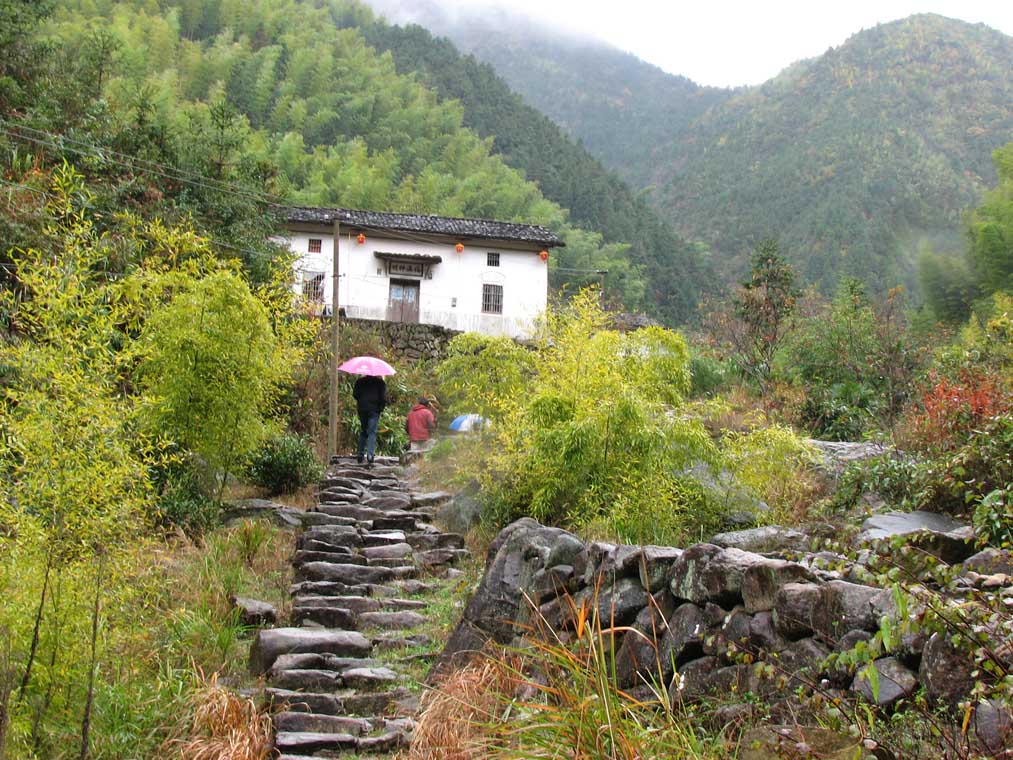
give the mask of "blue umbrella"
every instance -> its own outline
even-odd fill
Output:
[[[487,422],[484,418],[477,414],[464,414],[456,417],[449,425],[450,430],[458,432],[469,432],[476,428],[480,428]]]

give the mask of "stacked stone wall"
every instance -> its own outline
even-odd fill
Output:
[[[398,358],[413,360],[439,361],[445,358],[448,343],[461,332],[436,325],[347,318],[342,320],[342,325],[356,328],[377,335],[390,352]]]
[[[872,638],[882,619],[898,615],[891,591],[861,583],[862,569],[835,554],[793,553],[797,561],[706,543],[680,548],[585,543],[566,531],[545,527],[526,517],[505,528],[490,547],[485,575],[430,677],[433,681],[471,657],[490,641],[520,645],[519,634],[540,618],[553,631],[570,630],[574,608],[595,607],[603,628],[629,626],[637,632],[614,633],[615,677],[622,689],[648,697],[657,682],[665,684],[674,703],[740,695],[746,707],[748,693],[791,715],[798,690],[846,699],[864,699],[889,709],[922,688],[929,700],[955,708],[972,694],[972,665],[939,634],[906,636],[899,649],[874,661],[879,683],[875,689],[859,671],[827,663],[828,656]],[[1013,743],[1013,727],[1006,707],[982,702],[975,714],[983,718],[1002,710],[1001,728],[988,741]]]

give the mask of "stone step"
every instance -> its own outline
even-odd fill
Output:
[[[329,526],[345,526],[354,527],[356,523],[352,519],[328,515],[318,512],[303,512],[303,524],[308,527]]]
[[[366,563],[369,566],[396,568],[408,565],[404,564],[414,561],[411,557],[406,558],[369,558]]]
[[[289,586],[289,595],[294,596],[377,596],[376,589],[389,590],[391,596],[396,595],[397,591],[393,586],[379,586],[375,584],[347,584],[338,582],[316,581],[302,581]]]
[[[316,498],[319,503],[332,502],[344,502],[355,503],[361,500],[368,492],[366,488],[348,488],[331,486],[321,490],[317,494]]]
[[[308,756],[320,751],[355,751],[357,747],[357,737],[347,733],[293,732],[278,732],[275,737],[275,747],[279,752],[297,756]]]
[[[249,665],[252,674],[259,675],[266,673],[281,654],[316,653],[327,653],[350,657],[360,658],[367,657],[371,652],[371,644],[365,637],[355,631],[339,631],[331,630],[317,631],[300,628],[259,629],[250,648]]]
[[[312,562],[338,563],[343,564],[364,566],[369,564],[368,557],[353,553],[325,551],[316,551],[300,549],[296,551],[291,560],[292,564],[297,567]]]
[[[369,531],[361,534],[362,546],[367,547],[406,543],[406,535],[404,531],[396,530],[385,530],[383,531]]]
[[[352,548],[361,546],[361,535],[358,524],[353,525],[329,526],[318,526],[305,531],[297,538],[296,546],[300,548],[309,541],[317,541],[331,545]]]
[[[293,597],[293,606],[306,608],[313,607],[332,607],[343,608],[358,613],[385,610],[420,610],[429,607],[428,603],[422,600],[410,599],[404,599],[393,597],[373,597],[357,595],[333,596],[321,596],[308,595]]]
[[[343,671],[351,668],[364,667],[376,667],[384,664],[379,660],[368,658],[356,658],[342,657],[326,653],[301,653],[280,655],[275,661],[272,670],[312,669],[321,670]]]
[[[368,524],[374,530],[379,532],[392,530],[407,531],[415,530],[420,519],[416,514],[402,510],[393,510],[387,511],[357,504],[341,504],[321,503],[317,509],[326,514],[355,519],[358,525]]]
[[[343,687],[344,683],[340,673],[335,671],[310,669],[276,670],[272,668],[269,674],[269,681],[274,687],[297,692],[320,692],[335,691]]]
[[[464,537],[455,533],[445,533],[434,530],[432,531],[419,531],[406,534],[406,540],[414,549],[425,551],[439,549],[463,549],[465,545]]]
[[[328,541],[314,538],[307,538],[297,542],[297,550],[316,551],[320,551],[335,554],[349,555],[353,554],[353,547],[346,545],[332,543]]]
[[[274,687],[299,692],[333,692],[342,689],[364,689],[372,691],[380,691],[395,685],[400,679],[400,675],[388,667],[377,665],[368,667],[363,666],[346,668],[340,671],[336,670],[304,668],[283,670],[272,668],[268,674],[270,683]]]
[[[379,666],[375,667],[367,667],[351,668],[341,672],[341,676],[343,683],[346,687],[358,689],[368,689],[377,691],[394,686],[401,678],[401,674],[388,667]]]
[[[375,463],[372,468],[364,466],[343,466],[329,471],[322,483],[326,483],[330,478],[347,478],[359,480],[373,481],[379,479],[396,479],[396,470],[392,467]]]
[[[301,712],[281,712],[276,714],[272,718],[276,732],[297,733],[345,733],[357,736],[371,733],[374,729],[373,723],[366,719]]]
[[[358,618],[359,628],[382,628],[388,630],[401,630],[418,627],[426,623],[426,617],[418,612],[407,610],[399,611],[382,611],[361,613]]]
[[[314,624],[309,627],[337,628],[348,630],[354,630],[360,627],[357,614],[345,608],[334,607],[308,606],[292,607],[291,616],[291,624],[305,627],[309,624]]]
[[[333,562],[307,562],[296,569],[297,576],[300,580],[334,582],[350,585],[385,583],[401,576],[397,573],[395,568],[375,567]]]

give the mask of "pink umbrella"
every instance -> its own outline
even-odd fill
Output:
[[[395,374],[396,370],[389,364],[383,360],[375,357],[367,356],[358,356],[346,361],[338,367],[339,370],[352,374],[374,376],[386,376]]]

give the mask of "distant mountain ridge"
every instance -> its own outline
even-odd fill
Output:
[[[671,224],[661,219],[642,197],[635,195],[616,175],[569,138],[550,119],[522,101],[497,74],[492,67],[460,53],[451,42],[413,24],[398,26],[378,22],[360,29],[369,44],[391,55],[399,73],[416,75],[423,84],[434,89],[441,98],[461,101],[465,125],[484,137],[493,137],[495,151],[510,165],[523,170],[527,178],[534,180],[545,195],[569,210],[573,223],[602,234],[606,242],[628,244],[629,259],[643,270],[648,284],[642,308],[675,325],[692,319],[703,294],[714,282],[714,275],[695,247],[677,235]],[[580,283],[580,272],[571,272],[569,279]],[[598,275],[589,271],[587,282],[597,282]]]
[[[439,31],[493,66],[530,104],[547,114],[634,187],[650,191],[646,197],[686,238],[706,241],[729,279],[738,275],[748,249],[762,237],[775,236],[807,280],[829,289],[844,275],[857,276],[876,287],[915,286],[914,261],[921,246],[958,250],[962,245],[961,217],[995,180],[990,153],[1013,137],[1013,39],[988,27],[925,14],[863,30],[821,56],[794,64],[763,85],[732,90],[703,87],[667,73],[603,43],[575,40],[504,15],[489,19],[439,16]]]

